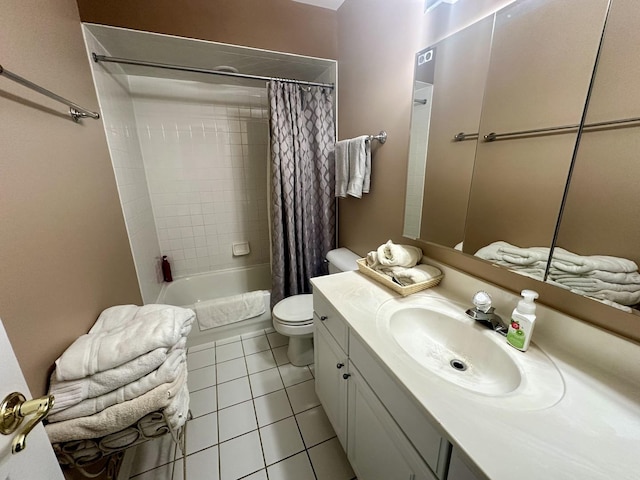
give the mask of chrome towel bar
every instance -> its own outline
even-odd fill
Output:
[[[99,113],[88,110],[42,87],[18,75],[7,70],[0,64],[0,75],[5,77],[28,88],[48,97],[58,102],[69,106],[69,114],[76,123],[79,119],[88,117],[95,119],[99,119],[100,117]]]

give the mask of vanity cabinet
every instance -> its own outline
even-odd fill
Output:
[[[314,339],[315,386],[317,395],[321,402],[326,413],[332,424],[340,442],[346,451],[347,445],[346,439],[347,431],[347,390],[348,384],[342,376],[348,374],[348,359],[347,355],[333,338],[318,316],[314,313],[315,334]]]
[[[350,362],[350,372],[348,382],[348,433],[347,456],[358,477],[365,480],[438,480],[418,454],[355,366]]]
[[[449,442],[438,433],[418,406],[383,368],[358,337],[350,333],[346,323],[328,301],[318,292],[314,292],[314,349],[316,376],[316,392],[357,476],[364,480],[445,480],[451,448]]]

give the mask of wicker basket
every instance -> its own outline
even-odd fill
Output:
[[[438,276],[430,280],[406,286],[402,286],[394,282],[387,276],[371,268],[366,265],[366,259],[363,258],[356,260],[360,272],[398,293],[403,296],[406,296],[431,287],[438,285],[444,276],[444,274]]]

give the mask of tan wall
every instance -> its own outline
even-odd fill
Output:
[[[325,58],[337,58],[337,27],[335,11],[286,0],[180,0],[114,0],[106,2],[91,0],[77,0],[82,21],[194,38]]]
[[[73,340],[87,331],[104,308],[116,304],[141,302],[140,296],[101,120],[85,119],[81,125],[74,124],[66,113],[66,107],[0,77],[0,233],[0,314],[32,393],[37,396],[45,393],[49,370],[55,360]],[[4,2],[0,22],[0,61],[5,68],[43,86],[88,108],[97,109],[97,101],[84,48],[77,8],[74,0],[9,0]]]
[[[420,3],[409,0],[347,0],[338,11],[339,65],[339,139],[386,129],[390,139],[373,154],[371,193],[359,200],[349,198],[340,201],[339,243],[362,255],[387,240],[416,244],[422,247],[426,255],[514,292],[527,288],[538,290],[542,303],[628,337],[640,340],[640,322],[638,318],[563,290],[513,273],[459,252],[424,242],[411,242],[401,236],[404,204],[412,85],[412,65],[415,52],[438,41],[449,31],[456,31],[482,16],[484,12],[509,2],[462,0],[455,5],[438,7],[436,16],[423,17]],[[467,13],[466,17],[453,15],[454,11]]]

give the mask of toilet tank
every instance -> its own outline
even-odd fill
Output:
[[[341,272],[358,270],[358,266],[356,262],[361,257],[346,248],[337,248],[339,249],[330,250],[327,254],[326,258],[329,263],[329,273],[332,274]]]

